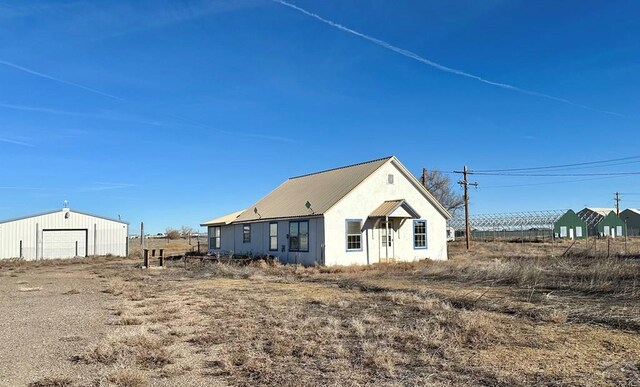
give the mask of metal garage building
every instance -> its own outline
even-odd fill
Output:
[[[80,257],[112,254],[116,256],[126,256],[128,252],[128,223],[122,221],[84,213],[65,208],[59,210],[0,222],[0,259],[9,258],[23,258],[27,260]]]

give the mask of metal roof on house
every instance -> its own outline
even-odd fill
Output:
[[[374,218],[382,218],[390,216],[399,208],[401,207],[410,215],[415,218],[420,218],[420,216],[403,198],[398,200],[392,200],[384,202],[369,215],[369,217]]]
[[[237,222],[252,221],[263,219],[303,217],[323,214],[370,175],[393,157],[386,157],[380,159],[290,178],[269,194],[243,212],[235,221]]]
[[[49,211],[21,217],[14,218],[0,221],[0,224],[12,222],[32,218],[52,214],[57,213],[63,210],[52,210],[54,211]],[[74,210],[68,210],[72,213],[74,213],[92,217],[120,223],[129,225],[129,223],[121,220],[92,214],[78,211]]]
[[[233,221],[241,214],[246,210],[242,210],[229,214],[225,215],[221,217],[213,219],[203,223],[199,225],[201,226],[227,225],[229,224]]]

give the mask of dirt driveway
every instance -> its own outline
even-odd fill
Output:
[[[69,359],[104,334],[108,321],[108,311],[106,307],[109,300],[108,295],[102,292],[101,280],[87,271],[85,265],[66,265],[58,267],[52,266],[22,268],[21,266],[1,268],[0,273],[0,386],[24,386],[47,377],[73,374],[78,380],[89,381],[92,371],[90,366],[73,364]]]

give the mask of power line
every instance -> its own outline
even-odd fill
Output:
[[[547,174],[537,173],[539,174],[533,173],[530,174],[526,173],[505,173],[475,172],[467,172],[474,175],[493,176],[500,176],[523,177],[571,177],[594,176],[621,176],[640,175],[640,171],[636,171],[632,172],[618,172],[596,173],[562,173],[558,174],[552,173],[545,173]]]
[[[607,176],[605,177],[600,177],[581,179],[566,180],[535,183],[518,184],[504,185],[495,185],[483,186],[483,189],[492,188],[503,188],[524,187],[545,185],[553,185],[569,183],[582,182],[587,181],[602,180],[614,178],[619,178],[622,176]]]
[[[586,162],[569,164],[556,165],[544,166],[521,168],[499,169],[475,170],[470,171],[470,173],[489,172],[509,172],[524,171],[541,170],[562,168],[571,167],[600,164],[609,163],[620,161],[640,159],[640,156],[630,156],[628,157],[620,158],[605,160]]]

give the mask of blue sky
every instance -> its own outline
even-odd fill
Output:
[[[168,226],[196,225],[207,219],[247,207],[281,183],[287,177],[395,154],[415,175],[425,168],[449,171],[467,166],[479,170],[566,164],[638,156],[640,96],[640,6],[637,2],[571,1],[326,1],[290,0],[298,9],[269,0],[163,1],[2,1],[0,12],[0,219],[59,208],[66,199],[74,209],[129,220],[135,227],[143,220],[150,231],[161,231]],[[471,194],[474,213],[613,206],[613,192],[640,193],[638,175],[594,177],[537,177],[474,176],[481,186]],[[625,164],[574,170],[579,173],[640,171],[640,159]],[[640,195],[622,195],[622,206],[640,207]]]

